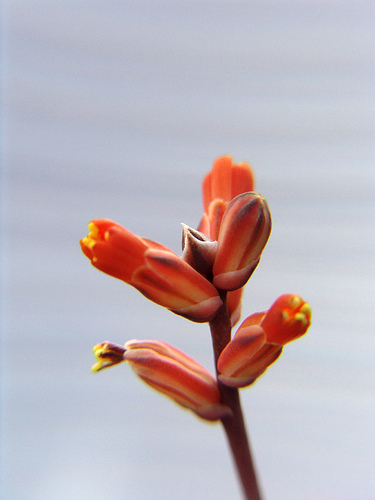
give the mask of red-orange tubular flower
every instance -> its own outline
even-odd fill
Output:
[[[220,403],[220,395],[217,382],[213,375],[197,362],[176,348],[164,342],[155,340],[131,340],[125,344],[124,360],[129,363],[137,375],[146,383],[158,391],[166,395],[182,406],[191,410],[204,420],[215,421],[231,414],[231,410]]]
[[[285,344],[303,335],[309,327],[311,322],[311,307],[302,298],[294,294],[285,294],[278,298],[268,311],[251,315],[241,324],[233,339],[223,350],[218,360],[217,366],[219,373],[219,379],[225,384],[232,387],[244,387],[253,383],[280,355]]]
[[[157,243],[137,236],[113,221],[106,219],[100,219],[89,222],[89,235],[80,241],[82,250],[96,268],[133,286],[149,299],[175,313],[197,322],[205,322],[211,320],[222,303],[216,288],[206,279],[182,259],[167,248]]]

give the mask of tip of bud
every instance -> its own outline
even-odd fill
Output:
[[[267,341],[270,342],[283,345],[301,336],[306,332],[310,325],[312,311],[310,305],[299,296],[294,294],[284,294],[277,299],[263,318],[261,325],[265,331],[267,336]]]
[[[124,361],[124,354],[126,350],[123,346],[109,342],[104,342],[94,346],[93,351],[94,355],[97,360],[97,362],[93,365],[91,370],[96,373],[104,369]]]

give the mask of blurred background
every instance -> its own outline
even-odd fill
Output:
[[[90,372],[93,345],[107,339],[121,344],[132,338],[155,338],[170,342],[213,370],[208,326],[191,323],[151,303],[132,288],[95,270],[79,250],[78,240],[87,234],[87,223],[93,218],[112,218],[136,233],[160,242],[180,253],[181,222],[196,226],[202,214],[200,182],[217,156],[230,153],[236,161],[249,161],[255,169],[257,190],[267,198],[273,215],[273,231],[259,267],[246,287],[242,317],[266,309],[282,292],[297,292],[313,306],[313,324],[307,335],[287,347],[279,361],[252,387],[240,393],[265,500],[369,500],[375,498],[374,462],[375,393],[374,132],[374,3],[370,1],[201,1],[7,0],[3,1],[1,228],[1,470],[2,498],[13,500],[144,500],[240,500],[241,496],[222,428],[204,422],[144,385],[125,364],[95,375]]]

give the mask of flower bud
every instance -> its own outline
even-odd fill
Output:
[[[230,409],[220,403],[220,395],[216,380],[206,369],[194,360],[176,348],[162,341],[150,340],[131,340],[124,345],[126,350],[124,357],[139,377],[150,386],[169,397],[182,406],[191,410],[204,419],[212,421],[217,420],[231,413]]]
[[[253,192],[240,194],[230,202],[224,214],[221,224],[218,239],[218,248],[213,268],[213,283],[217,288],[225,290],[234,290],[243,286],[252,274],[259,262],[261,254],[267,242],[271,229],[271,217],[266,200],[260,195]]]
[[[217,290],[211,283],[192,267],[166,247],[150,240],[145,239],[135,235],[118,224],[106,219],[93,220],[89,225],[89,235],[80,242],[84,253],[96,268],[133,286],[151,300],[175,313],[197,322],[209,321],[215,314],[222,303]]]
[[[280,355],[285,344],[303,335],[309,327],[311,319],[311,307],[298,296],[293,294],[285,294],[278,298],[268,311],[252,314],[242,322],[234,337],[223,350],[218,360],[217,366],[219,373],[219,380],[226,385],[233,387],[244,387],[253,383]]]
[[[262,320],[261,325],[265,332],[267,337],[267,342],[277,344],[284,345],[289,342],[298,338],[304,334],[310,326],[311,320],[311,309],[310,305],[297,295],[293,294],[285,294],[280,296],[266,313]]]

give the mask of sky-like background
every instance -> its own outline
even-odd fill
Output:
[[[196,325],[149,302],[134,289],[93,269],[80,251],[77,240],[86,235],[89,219],[104,217],[114,219],[137,234],[156,240],[180,253],[181,221],[195,227],[201,216],[200,182],[217,155],[231,154],[235,161],[250,161],[256,173],[257,190],[267,198],[273,215],[273,231],[260,265],[246,287],[242,317],[268,308],[282,292],[296,292],[311,303],[314,323],[307,335],[286,348],[282,356],[254,386],[240,392],[265,500],[374,500],[375,371],[374,152],[374,3],[370,1],[220,1],[13,0],[3,2],[1,226],[1,487],[3,500],[240,500],[240,493],[221,426],[207,424],[142,384],[125,364],[95,375],[90,372],[93,345],[106,339],[121,343],[133,338],[156,338],[175,344],[213,371],[208,325]]]

